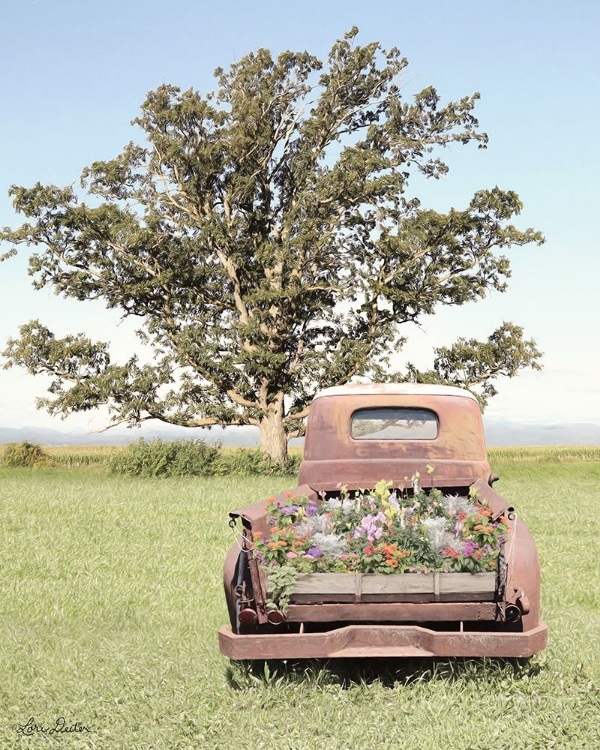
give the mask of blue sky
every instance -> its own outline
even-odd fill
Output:
[[[149,90],[165,82],[206,92],[214,87],[213,71],[262,46],[273,50],[306,49],[323,58],[334,40],[355,24],[360,28],[359,42],[378,40],[386,47],[398,46],[410,62],[402,82],[407,96],[431,84],[447,99],[481,91],[476,114],[491,140],[487,151],[455,146],[446,156],[452,169],[446,180],[414,188],[426,205],[441,209],[464,206],[475,190],[496,185],[517,191],[526,206],[517,224],[542,230],[548,241],[543,247],[517,248],[510,253],[513,271],[508,292],[456,309],[442,309],[414,332],[396,364],[408,359],[426,367],[433,346],[451,343],[458,335],[485,337],[506,319],[522,325],[544,353],[544,370],[499,383],[500,394],[489,404],[488,415],[533,422],[600,421],[600,349],[598,345],[600,257],[598,246],[596,177],[600,166],[598,143],[600,47],[596,38],[600,27],[600,5],[593,1],[551,4],[546,2],[370,2],[238,2],[146,1],[2,0],[0,14],[3,41],[0,50],[0,92],[3,110],[0,120],[0,225],[17,225],[6,191],[11,184],[53,183],[61,185],[77,182],[81,168],[97,159],[110,158],[138,134],[129,124]],[[135,343],[130,326],[100,305],[63,300],[31,288],[24,255],[0,265],[0,344],[16,332],[19,324],[38,317],[58,334],[84,330],[95,338],[111,340],[117,358],[127,356]],[[0,372],[0,425],[7,426],[41,425],[67,429],[95,429],[103,425],[103,415],[78,415],[61,423],[35,410],[34,396],[44,394],[46,381],[14,370]]]

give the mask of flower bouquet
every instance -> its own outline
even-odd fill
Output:
[[[451,599],[452,587],[458,584],[459,594],[479,596],[482,582],[488,599],[494,592],[498,557],[507,533],[506,516],[494,517],[492,509],[472,492],[468,496],[446,495],[436,488],[427,492],[421,489],[416,478],[413,494],[393,490],[393,482],[380,481],[373,490],[361,490],[351,493],[343,486],[338,497],[321,497],[319,503],[288,492],[283,500],[270,499],[266,511],[269,534],[254,534],[253,555],[260,563],[267,578],[271,607],[284,610],[292,597],[305,601],[311,597],[324,601],[366,601],[384,595],[402,598],[439,601]],[[424,579],[415,583],[415,576],[399,576],[386,582],[380,575],[412,574]],[[451,579],[444,574],[465,574]],[[477,585],[469,579],[478,577]]]

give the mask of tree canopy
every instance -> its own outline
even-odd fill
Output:
[[[141,340],[155,351],[150,363],[135,355],[120,364],[111,360],[108,342],[93,341],[83,333],[59,338],[37,319],[24,325],[3,351],[8,365],[53,376],[49,394],[38,402],[54,416],[109,406],[112,423],[136,424],[151,418],[186,426],[249,424],[260,426],[263,446],[273,457],[284,458],[288,437],[298,435],[315,391],[362,376],[374,379],[456,383],[475,391],[483,402],[494,393],[493,378],[538,365],[539,352],[519,326],[505,322],[484,342],[463,339],[435,352],[433,369],[423,373],[410,364],[405,372],[392,372],[387,358],[403,346],[402,326],[440,309],[483,298],[489,290],[504,291],[510,270],[505,248],[544,240],[539,232],[519,229],[509,222],[523,207],[515,192],[494,187],[476,192],[467,207],[442,213],[426,208],[406,191],[413,175],[437,179],[449,170],[439,153],[449,144],[488,144],[473,113],[478,93],[445,104],[432,86],[406,99],[398,83],[408,63],[397,49],[384,50],[379,43],[357,44],[355,27],[334,44],[325,63],[306,52],[284,52],[275,57],[265,48],[247,55],[226,70],[216,70],[216,91],[205,95],[166,84],[149,93],[134,124],[142,130],[142,143],[130,142],[114,160],[96,162],[82,172],[81,189],[40,184],[10,188],[15,207],[28,222],[0,234],[14,249],[21,244],[34,246],[29,262],[34,285],[77,300],[101,300],[127,317],[139,318]]]

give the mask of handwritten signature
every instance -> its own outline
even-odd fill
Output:
[[[33,716],[31,716],[24,725],[17,725],[16,729],[17,733],[29,736],[38,733],[44,733],[49,735],[54,734],[69,733],[93,732],[90,728],[77,721],[68,726],[64,717],[58,717],[55,722],[54,726],[45,726],[41,724],[37,724]]]

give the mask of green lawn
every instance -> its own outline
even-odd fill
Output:
[[[600,748],[600,593],[597,570],[600,553],[600,462],[587,460],[539,463],[498,456],[493,467],[503,478],[495,487],[514,505],[537,539],[543,574],[543,615],[550,627],[549,649],[524,666],[486,661],[300,664],[249,672],[229,662],[218,653],[216,631],[226,618],[220,568],[233,536],[226,522],[228,510],[294,485],[292,478],[149,480],[124,479],[86,470],[0,470],[1,543],[0,611],[0,748],[200,749],[227,748],[329,749],[406,748],[541,748]],[[23,737],[14,728],[32,716],[38,724],[52,726],[59,716],[88,725],[92,733]]]

